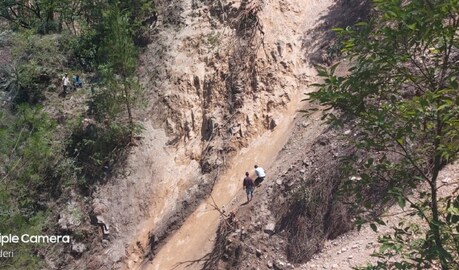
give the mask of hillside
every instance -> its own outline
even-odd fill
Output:
[[[0,269],[353,269],[459,269],[459,193],[456,157],[459,150],[459,105],[457,96],[459,69],[459,1],[240,0],[218,0],[52,1],[7,1],[0,4],[0,140],[0,171],[0,235],[68,235],[70,242],[33,244],[1,238]],[[264,168],[267,178],[254,190],[254,199],[247,203],[242,181],[246,171],[255,180],[254,164]]]

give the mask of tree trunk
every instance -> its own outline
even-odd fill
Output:
[[[124,85],[123,89],[125,100],[125,104],[127,109],[128,115],[129,124],[130,134],[131,140],[133,136],[134,123],[131,109],[129,90],[128,84],[126,81],[126,77],[124,80]]]
[[[438,207],[438,194],[437,183],[438,175],[441,169],[442,163],[442,159],[441,155],[437,153],[438,149],[440,146],[440,139],[442,135],[442,126],[439,115],[437,115],[436,131],[434,143],[434,149],[435,153],[434,160],[434,165],[431,179],[430,183],[431,191],[431,200],[432,220],[429,225],[432,232],[434,236],[434,240],[439,252],[438,256],[441,264],[442,270],[449,270],[448,263],[446,256],[447,252],[443,246],[443,242],[441,238],[440,225],[440,221]]]

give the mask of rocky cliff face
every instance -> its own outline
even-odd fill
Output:
[[[191,158],[201,162],[203,172],[209,172],[224,162],[222,154],[234,152],[248,143],[252,136],[276,127],[276,112],[290,101],[298,89],[298,85],[305,80],[302,57],[297,50],[300,41],[295,39],[293,34],[297,29],[280,29],[279,23],[291,23],[275,19],[300,12],[299,8],[284,1],[182,1],[181,3],[165,4],[161,22],[163,29],[158,29],[153,42],[143,55],[143,63],[141,71],[145,84],[150,90],[154,106],[152,115],[148,116],[156,119],[156,123],[165,128],[170,139],[168,143],[181,149],[180,158],[185,159]],[[265,31],[266,27],[276,27],[277,32]],[[268,14],[264,13],[265,7],[274,10]]]

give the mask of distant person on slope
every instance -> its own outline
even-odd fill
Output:
[[[246,176],[243,181],[243,189],[245,188],[247,196],[247,202],[249,202],[252,200],[253,196],[254,186],[255,186],[253,180],[249,177],[249,173],[247,171],[245,174]]]
[[[68,91],[69,80],[68,75],[66,72],[62,79],[63,89],[63,91],[61,95],[64,97],[67,95]]]
[[[264,181],[265,175],[266,177],[264,169],[260,167],[257,165],[255,165],[254,168],[255,168],[255,172],[257,176],[257,178],[255,180],[255,186],[258,186]]]
[[[81,88],[83,87],[83,83],[79,76],[79,74],[76,74],[73,78],[73,84],[75,88]]]

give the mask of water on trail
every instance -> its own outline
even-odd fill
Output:
[[[274,131],[265,133],[254,141],[249,147],[242,149],[229,167],[219,178],[210,197],[197,208],[187,219],[178,231],[173,234],[155,256],[153,261],[145,263],[140,269],[150,269],[154,270],[173,269],[191,269],[195,268],[199,269],[199,263],[193,264],[189,263],[198,260],[211,251],[215,234],[219,223],[220,214],[215,208],[215,206],[231,212],[231,203],[235,198],[241,201],[235,203],[236,208],[246,201],[245,193],[242,187],[242,180],[246,171],[254,175],[254,163],[266,169],[267,176],[265,182],[274,180],[269,177],[269,166],[274,160],[277,154],[287,142],[289,131],[292,127],[293,121],[298,104],[298,102],[292,102],[277,126]]]

